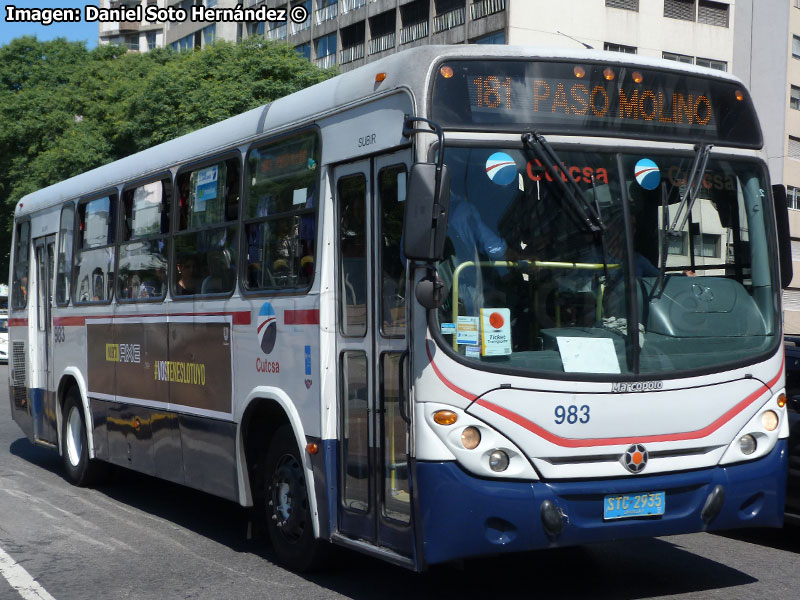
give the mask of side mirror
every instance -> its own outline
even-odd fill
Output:
[[[450,178],[447,166],[443,164],[437,188],[436,163],[416,163],[411,168],[407,190],[403,238],[403,250],[406,258],[426,262],[442,260],[447,227],[450,189]]]
[[[781,284],[781,288],[785,289],[790,285],[793,278],[793,269],[791,251],[791,242],[788,213],[788,206],[786,189],[783,185],[777,184],[772,186],[778,239]]]

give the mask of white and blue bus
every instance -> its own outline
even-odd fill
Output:
[[[780,304],[781,281],[791,277],[785,245],[786,205],[775,201],[761,149],[761,132],[749,93],[739,80],[723,72],[599,51],[549,52],[513,47],[427,47],[404,51],[235,117],[30,194],[16,206],[10,283],[10,394],[13,417],[33,442],[60,451],[69,480],[88,486],[109,462],[252,506],[282,563],[300,571],[314,566],[331,541],[415,570],[457,559],[622,538],[782,524],[788,438]]]

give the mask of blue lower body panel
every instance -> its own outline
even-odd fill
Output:
[[[745,527],[780,527],[783,521],[787,465],[787,440],[781,440],[769,455],[750,463],[673,474],[586,481],[530,482],[479,479],[465,472],[453,462],[416,464],[416,484],[425,563],[434,564],[462,558],[636,537],[648,537]],[[663,490],[666,494],[666,512],[663,516],[603,521],[603,508],[605,495]],[[558,535],[550,535],[545,530],[541,516],[541,505],[547,499],[562,512],[562,529]],[[724,489],[724,500],[718,513],[706,524],[701,514],[709,496],[718,485]]]

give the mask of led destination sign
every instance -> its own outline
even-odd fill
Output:
[[[702,142],[741,147],[759,148],[762,144],[761,134],[750,98],[744,89],[733,82],[687,74],[633,66],[562,62],[542,62],[468,60],[445,62],[436,74],[432,100],[432,119],[446,128],[461,129],[524,130],[535,129],[543,133],[554,133],[647,138],[685,142]]]

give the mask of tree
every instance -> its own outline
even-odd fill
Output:
[[[256,107],[335,75],[335,71],[319,69],[297,54],[290,45],[251,37],[239,44],[219,42],[202,50],[179,53],[161,48],[142,54],[130,53],[120,46],[100,46],[89,52],[83,42],[69,42],[63,39],[43,42],[33,37],[21,37],[0,48],[0,240],[0,271],[7,274],[14,206],[25,194]]]

